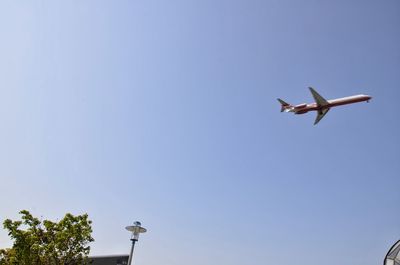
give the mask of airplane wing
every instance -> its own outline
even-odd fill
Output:
[[[309,87],[310,90],[318,106],[322,106],[322,107],[330,104],[317,92],[311,87]]]
[[[330,108],[326,108],[326,109],[319,110],[317,114],[317,116],[315,120],[314,125],[315,125],[328,113],[329,109]]]

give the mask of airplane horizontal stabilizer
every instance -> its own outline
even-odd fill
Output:
[[[283,100],[279,98],[277,100],[280,102],[281,106],[281,112],[285,111],[287,108],[287,107],[291,107],[291,105]]]

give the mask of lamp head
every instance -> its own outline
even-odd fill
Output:
[[[126,229],[127,230],[131,232],[132,232],[131,240],[134,241],[138,241],[139,235],[141,233],[145,233],[147,230],[143,227],[141,227],[141,223],[139,221],[135,221],[133,226],[127,226]]]

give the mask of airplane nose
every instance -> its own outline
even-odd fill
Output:
[[[367,95],[366,99],[367,97],[367,102],[368,102],[373,98],[371,96]]]

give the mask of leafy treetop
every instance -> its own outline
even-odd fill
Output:
[[[13,221],[9,219],[5,220],[3,224],[13,242],[13,246],[8,249],[0,249],[0,265],[68,265],[83,264],[87,263],[87,257],[90,251],[89,243],[95,241],[91,236],[92,231],[91,222],[86,214],[75,216],[68,213],[58,222],[54,222],[47,220],[41,221],[37,218],[33,217],[27,209],[20,211],[22,221]]]

